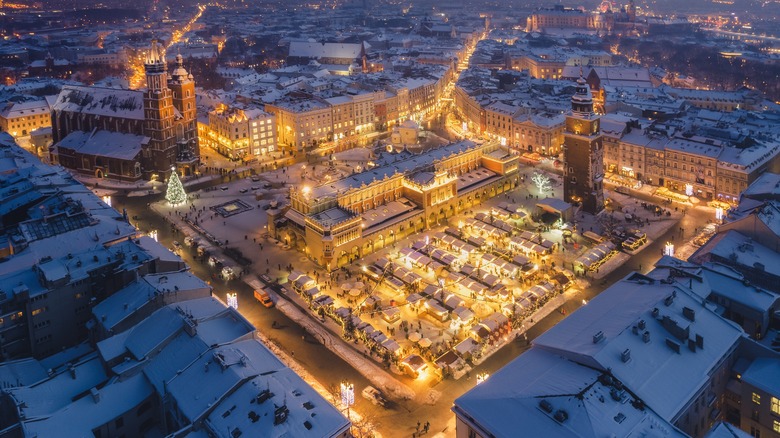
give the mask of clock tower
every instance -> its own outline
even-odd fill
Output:
[[[600,212],[604,207],[603,182],[604,173],[602,136],[600,130],[600,117],[594,113],[592,96],[589,86],[582,76],[577,81],[576,91],[571,100],[572,110],[567,114],[564,137],[564,201],[575,204],[580,204],[583,211],[593,214]]]

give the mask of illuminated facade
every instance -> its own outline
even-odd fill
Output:
[[[249,160],[258,158],[276,150],[276,121],[275,116],[259,109],[246,109],[223,106],[209,112],[209,125],[199,124],[200,137],[203,144],[210,147],[225,156],[233,160]]]
[[[552,9],[546,9],[540,10],[528,16],[526,28],[527,32],[537,32],[542,31],[546,28],[570,28],[607,30],[611,29],[614,25],[615,20],[612,14],[600,14],[584,12],[578,9],[565,8],[561,6],[557,6]]]
[[[381,157],[379,166],[349,177],[314,187],[303,186],[292,189],[289,210],[281,217],[268,221],[276,237],[302,250],[319,265],[329,269],[335,269],[391,244],[408,235],[445,223],[448,218],[489,198],[509,190],[517,184],[518,157],[496,142],[477,145],[467,140],[432,150],[420,155],[405,153],[399,157]]]
[[[28,136],[35,130],[39,128],[51,126],[51,120],[49,106],[46,100],[38,100],[27,102],[18,103],[8,102],[0,111],[0,132],[9,132],[14,138]]]

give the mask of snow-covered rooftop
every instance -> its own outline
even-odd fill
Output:
[[[314,58],[337,58],[353,60],[360,57],[362,48],[362,44],[358,43],[339,43],[300,41],[291,41],[288,55],[291,57]]]
[[[143,103],[143,92],[134,90],[123,90],[112,88],[91,87],[66,85],[62,89],[56,100],[52,106],[52,110],[56,112],[72,112],[124,118],[138,120],[144,120]]]
[[[349,422],[338,410],[314,391],[294,372],[286,367],[253,378],[239,386],[236,391],[222,400],[205,420],[210,430],[216,437],[233,438],[236,430],[247,436],[279,437],[318,436],[325,437],[338,436],[349,428]],[[277,421],[276,412],[280,407],[286,407],[285,421]],[[283,409],[277,413],[283,414]]]
[[[742,381],[755,387],[763,390],[771,394],[780,394],[780,360],[773,358],[757,358],[752,362],[748,368],[742,375]]]
[[[143,146],[148,145],[151,139],[145,136],[100,130],[90,132],[76,131],[72,132],[58,142],[58,146],[74,150],[75,152],[85,154],[125,160],[133,160],[139,157]]]
[[[560,355],[587,366],[605,370],[610,369],[614,376],[664,418],[671,421],[709,379],[709,374],[734,347],[743,333],[738,326],[722,318],[703,305],[702,298],[677,284],[665,284],[637,274],[632,274],[606,290],[594,299],[535,340],[534,346]],[[624,362],[620,355],[629,350],[630,360]],[[644,342],[643,333],[648,332],[649,342]],[[645,326],[635,333],[633,326]],[[703,348],[697,344],[700,336]]]
[[[163,299],[167,296],[181,293],[183,296],[186,292],[196,289],[210,290],[209,286],[193,274],[187,271],[158,274],[147,274],[93,307],[92,312],[95,316],[106,329],[110,329],[148,303],[155,300]]]
[[[439,160],[450,156],[459,154],[477,147],[473,142],[466,140],[434,149],[418,155],[405,154],[393,155],[384,155],[376,160],[378,166],[340,180],[318,186],[313,189],[311,193],[313,198],[325,198],[356,188],[389,178],[397,174],[405,174],[421,167],[431,165]]]
[[[602,372],[581,365],[539,348],[532,348],[470,391],[454,401],[453,411],[472,420],[491,436],[517,436],[519,429],[526,436],[585,437],[608,436],[635,436],[680,437],[687,436],[651,410],[637,403],[635,396],[626,391],[616,389]]]

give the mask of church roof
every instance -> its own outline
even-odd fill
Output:
[[[356,59],[361,56],[361,52],[362,44],[358,43],[326,43],[302,41],[290,41],[289,56],[293,57],[312,58],[318,59],[323,58],[335,58]]]
[[[76,131],[69,134],[58,143],[59,147],[69,148],[79,153],[123,160],[133,160],[137,158],[141,151],[143,145],[147,145],[151,141],[149,137],[130,134],[118,133],[100,130],[90,132]]]
[[[111,117],[117,117],[138,120],[144,120],[143,101],[143,92],[134,90],[124,90],[109,88],[65,85],[62,89],[52,107],[52,111],[71,112]]]

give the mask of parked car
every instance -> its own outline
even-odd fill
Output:
[[[221,274],[222,278],[226,280],[230,280],[236,277],[236,273],[233,267],[231,266],[224,266],[221,271]]]
[[[252,182],[256,182],[260,181],[260,178],[257,176],[252,176],[251,179]]]
[[[387,401],[381,392],[377,389],[371,386],[367,386],[362,392],[362,396],[374,404],[378,406],[385,407],[387,403]]]
[[[225,191],[229,190],[228,189],[228,187],[227,186],[224,186],[220,187],[220,190]]]
[[[254,290],[254,296],[261,304],[267,308],[273,307],[274,303],[271,298],[269,293],[265,290]]]

